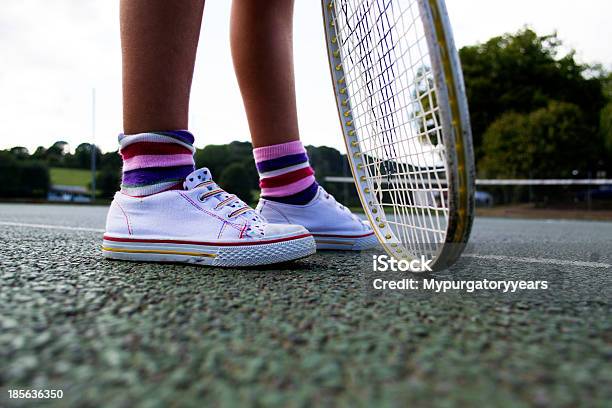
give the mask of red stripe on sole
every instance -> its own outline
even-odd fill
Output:
[[[289,237],[260,241],[246,242],[207,242],[195,241],[152,239],[142,239],[122,238],[112,237],[104,235],[103,239],[108,241],[119,242],[148,243],[157,243],[180,244],[215,246],[236,246],[261,245],[282,242],[310,237],[312,235],[308,233]]]
[[[260,182],[260,188],[271,188],[284,186],[310,176],[314,175],[314,170],[310,167],[305,167],[305,168],[296,170],[291,172],[276,176],[262,179]]]

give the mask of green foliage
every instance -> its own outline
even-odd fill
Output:
[[[344,204],[350,206],[356,206],[360,205],[358,195],[353,184],[339,183],[329,183],[325,182],[325,178],[329,176],[336,176],[351,177],[351,171],[346,156],[341,154],[338,150],[325,146],[316,147],[314,146],[307,146],[306,148],[311,165],[315,171],[316,180],[328,191]]]
[[[563,53],[561,42],[556,35],[540,36],[526,27],[516,33],[495,37],[482,44],[465,47],[460,51],[470,108],[479,175],[487,177],[569,177],[574,169],[586,174],[605,169],[612,171],[612,76],[600,67],[583,65],[576,62],[573,52]],[[18,146],[6,151],[0,151],[0,197],[30,194],[43,194],[48,187],[50,167],[52,183],[88,186],[91,180],[89,171],[92,145],[83,142],[71,153],[66,142],[58,141],[47,148],[40,146],[31,155],[25,147]],[[210,145],[195,152],[196,167],[207,167],[223,187],[250,202],[253,191],[258,190],[258,176],[252,154],[252,144],[247,142],[233,142],[226,145]],[[350,170],[345,156],[333,148],[308,146],[307,150],[318,181],[331,193],[348,205],[358,205],[357,193],[351,184],[325,183],[326,176],[351,176]],[[117,152],[101,154],[98,149],[96,156],[98,171],[97,184],[102,196],[109,197],[119,188],[122,161]],[[431,129],[437,118],[429,113],[432,102],[427,91],[432,85],[428,66],[423,66],[418,70],[412,97],[419,101],[415,114],[423,116],[422,130]],[[435,137],[429,137],[436,144]],[[35,180],[41,184],[32,185]]]
[[[61,166],[63,163],[65,157],[68,152],[68,143],[64,141],[57,141],[50,147],[46,150],[45,154],[45,158],[47,162],[48,162],[50,166]]]
[[[252,202],[252,191],[259,189],[259,179],[252,153],[252,145],[248,142],[233,142],[227,145],[209,145],[202,149],[198,149],[195,154],[196,167],[207,167],[223,188],[237,195],[247,202]],[[321,147],[307,146],[307,150],[311,164],[315,170],[317,179],[330,192],[351,205],[358,205],[358,197],[352,185],[344,185],[336,183],[325,183],[324,179],[328,176],[351,176],[350,170],[345,156],[341,155],[339,151],[333,148],[323,146]]]
[[[412,93],[412,98],[418,101],[417,109],[414,113],[414,117],[421,117],[419,128],[421,142],[425,144],[429,144],[438,145],[438,136],[435,130],[441,122],[438,111],[434,111],[434,107],[438,106],[437,95],[430,91],[435,88],[433,77],[430,66],[423,66],[418,68],[415,80],[416,86]]]
[[[492,38],[487,43],[461,48],[460,53],[470,108],[475,147],[478,158],[489,152],[482,145],[482,137],[491,123],[507,112],[528,113],[547,106],[551,100],[566,102],[579,106],[583,113],[585,122],[594,129],[598,126],[599,112],[605,103],[602,87],[603,79],[599,76],[589,77],[590,67],[579,64],[575,61],[573,52],[560,56],[562,43],[555,34],[546,36],[539,36],[533,31],[526,28],[516,33]]]
[[[10,149],[10,153],[17,159],[22,160],[27,159],[29,156],[29,152],[27,148],[19,146]]]
[[[195,154],[196,168],[207,167],[210,171],[213,177],[221,182],[221,178],[224,172],[231,166],[235,164],[241,166],[244,171],[242,175],[242,181],[243,187],[240,187],[242,195],[228,188],[228,190],[242,198],[245,202],[250,202],[251,198],[251,191],[258,189],[258,185],[259,179],[252,153],[252,145],[248,142],[239,142],[235,141],[226,145],[209,145],[202,149],[198,149]],[[233,179],[231,185],[235,185]],[[232,170],[234,173],[238,170]]]
[[[513,112],[504,114],[487,129],[484,136],[483,147],[487,154],[481,161],[479,167],[483,176],[489,178],[543,178],[570,177],[573,170],[586,171],[596,153],[588,136],[591,132],[581,111],[576,105],[560,102],[550,102],[548,106],[527,114]]]
[[[106,168],[110,168],[117,171],[120,171],[122,166],[122,160],[120,156],[117,151],[112,152],[104,153],[100,158],[98,167],[102,169]]]
[[[74,154],[69,156],[66,165],[68,167],[87,169],[91,169],[92,144],[86,143],[82,143],[77,146]],[[101,163],[102,154],[99,148],[97,146],[95,147],[96,151],[96,163],[99,167]]]
[[[604,93],[607,99],[608,103],[600,112],[600,122],[599,126],[601,138],[607,157],[607,161],[608,167],[612,167],[612,74],[609,74],[604,81]]]
[[[18,160],[13,153],[5,151],[0,151],[0,197],[10,197],[37,198],[46,197],[49,187],[50,181],[48,168],[44,163],[27,160],[29,161]]]
[[[604,95],[608,102],[612,102],[612,73],[610,73],[604,78],[603,83],[603,89]]]
[[[348,164],[344,161],[342,156],[338,150],[324,146],[319,147],[311,146],[306,147],[311,166],[315,168],[317,177],[322,180],[328,176],[336,176],[344,174],[348,168]]]
[[[202,149],[197,149],[194,158],[196,164],[196,168],[205,167],[209,169],[213,176],[220,175],[224,167],[228,164],[229,150],[229,145],[209,145]]]
[[[48,167],[42,163],[28,161],[20,164],[21,172],[21,186],[23,190],[22,196],[39,197],[46,197],[48,191],[50,186],[50,179]]]
[[[121,178],[121,171],[111,166],[106,166],[98,172],[96,179],[96,188],[102,198],[112,198],[116,191],[120,190]]]
[[[91,153],[92,145],[89,143],[82,143],[77,146],[74,153],[70,153],[69,145],[63,141],[57,141],[47,149],[42,146],[38,147],[31,156],[25,147],[14,147],[9,150],[20,160],[27,160],[29,159],[46,162],[51,167],[59,167],[83,169],[91,169]],[[110,155],[114,155],[119,161],[119,167],[121,164],[120,158],[116,152],[112,153],[102,154],[99,148],[96,145],[96,163],[97,167],[101,167],[107,164],[104,159],[109,159]]]
[[[241,199],[247,203],[251,203],[253,199],[251,191],[251,186],[244,181],[249,179],[249,170],[245,167],[243,163],[232,163],[221,172],[219,179],[219,185],[228,192],[235,194]]]
[[[38,146],[34,153],[32,154],[31,158],[34,160],[40,160],[42,161],[46,159],[46,149],[42,146]]]
[[[50,175],[52,184],[72,186],[80,186],[87,187],[91,182],[91,171],[89,170],[68,168],[58,168],[54,167],[50,169]]]
[[[245,168],[252,170],[256,173],[255,163],[252,154],[252,147],[251,143],[234,141],[226,145],[209,145],[202,149],[197,150],[194,157],[197,168],[206,167],[210,170],[213,176],[221,174],[227,166],[233,163],[240,163],[244,164]],[[250,182],[257,183],[257,177],[248,177]]]
[[[230,192],[236,194],[248,203],[253,203],[253,191],[259,190],[259,179],[252,153],[252,145],[248,142],[233,142],[226,145],[209,145],[202,149],[197,149],[195,155],[196,167],[207,167],[221,186]],[[27,149],[19,147],[1,153],[8,158],[2,162],[9,167],[15,163],[30,161],[39,163],[46,167],[50,162],[54,165],[48,171],[53,184],[90,187],[91,181],[90,163],[91,145],[86,143],[80,144],[72,155],[64,142],[56,142],[48,149],[39,146],[33,155],[28,155]],[[307,146],[311,164],[315,169],[318,179],[328,191],[352,205],[358,205],[358,198],[353,186],[324,182],[325,176],[350,176],[350,171],[345,157],[333,148]],[[111,198],[120,185],[122,159],[116,151],[103,154],[98,153],[96,184],[100,197]],[[0,194],[6,197],[16,195],[15,188],[4,188],[0,185]],[[11,186],[10,182],[5,182],[5,186]]]
[[[602,110],[600,116],[600,131],[603,143],[608,159],[612,159],[612,102],[609,102]]]

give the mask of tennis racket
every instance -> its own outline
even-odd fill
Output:
[[[462,73],[444,1],[440,0],[323,0],[322,5],[327,47],[333,86],[349,162],[361,202],[381,244],[387,253],[398,259],[412,259],[425,256],[437,270],[456,262],[468,240],[474,215],[474,159],[468,109]]]

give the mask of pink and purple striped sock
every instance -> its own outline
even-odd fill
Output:
[[[318,186],[314,176],[314,172],[309,163],[307,154],[300,140],[286,143],[262,147],[253,149],[256,165],[260,178],[261,196],[266,199],[289,204],[300,205],[306,204],[312,200],[318,191]]]
[[[171,189],[180,189],[186,176],[195,170],[193,155],[195,150],[193,146],[194,138],[190,132],[183,130],[174,131],[154,132],[129,135],[119,134],[120,154],[123,160],[123,168],[121,190],[124,194],[139,197],[147,196]]]

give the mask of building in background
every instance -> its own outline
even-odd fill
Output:
[[[48,201],[57,202],[77,202],[82,203],[91,202],[90,193],[86,187],[80,186],[58,185],[52,185],[49,190],[47,197]]]

